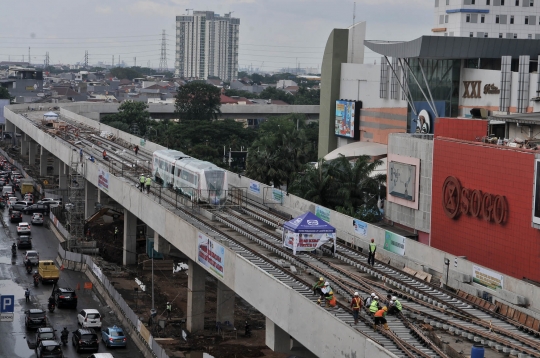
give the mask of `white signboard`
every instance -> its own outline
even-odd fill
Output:
[[[504,276],[496,272],[479,266],[473,265],[473,282],[484,286],[491,289],[495,290],[498,288],[503,288]]]
[[[313,251],[317,249],[325,244],[330,241],[334,242],[336,235],[335,233],[295,233],[291,231],[285,229],[283,237],[283,246],[293,250],[294,255],[298,251]]]
[[[0,322],[13,322],[14,318],[14,313],[1,313],[0,316]]]

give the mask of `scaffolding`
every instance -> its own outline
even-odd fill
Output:
[[[70,234],[70,237],[68,241],[67,249],[69,250],[84,238],[85,214],[85,179],[82,174],[83,170],[83,164],[77,161],[72,159],[70,165],[68,191],[68,202],[66,206],[67,212],[67,227]]]

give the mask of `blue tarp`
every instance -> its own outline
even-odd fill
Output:
[[[336,229],[332,226],[312,213],[308,212],[284,224],[284,228],[290,231],[297,233],[335,233]]]

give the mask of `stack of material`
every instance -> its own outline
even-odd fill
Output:
[[[173,269],[174,261],[172,260],[153,260],[153,264],[154,270],[172,271]],[[147,261],[143,261],[143,270],[152,270],[152,260],[149,260],[147,255]]]

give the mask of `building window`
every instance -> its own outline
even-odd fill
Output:
[[[484,38],[488,38],[488,33],[486,33],[488,32],[484,33]]]
[[[444,36],[448,36],[448,33],[446,32],[445,31]]]
[[[475,0],[471,0],[471,4],[474,5],[475,5]]]
[[[514,17],[512,14],[510,17],[510,24],[514,24]]]
[[[529,17],[527,16],[525,16],[524,24],[527,25],[529,24]]]
[[[485,23],[485,15],[481,15],[481,23]]]
[[[490,0],[486,0],[486,5],[490,6],[488,5],[490,5]]]
[[[470,33],[469,37],[473,37],[473,32],[470,32]]]
[[[519,0],[515,0],[515,5],[518,6],[519,6]]]
[[[445,15],[445,23],[448,23],[449,17],[449,15]]]
[[[499,38],[503,38],[503,33],[499,33]]]
[[[471,15],[470,14],[466,14],[466,22],[469,23],[470,23],[471,17]]]
[[[500,16],[498,15],[496,15],[495,21],[497,24],[500,23]]]
[[[529,6],[532,7],[534,6],[534,0],[529,0]]]
[[[514,39],[517,39],[517,33],[514,33],[513,36]]]
[[[528,39],[532,39],[532,34],[528,34]]]
[[[446,5],[449,5],[449,0],[446,0]]]
[[[505,4],[505,0],[501,0],[501,6],[504,6]]]

